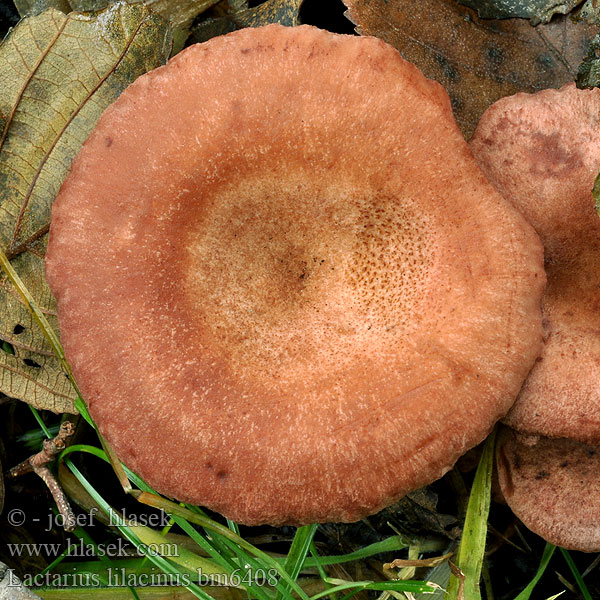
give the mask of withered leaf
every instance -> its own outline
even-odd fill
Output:
[[[96,14],[64,13],[51,8],[37,16],[23,19],[0,47],[0,245],[53,327],[57,330],[55,302],[44,278],[44,258],[52,203],[69,169],[72,160],[104,109],[138,76],[164,62],[169,54],[171,35],[168,23],[143,5],[120,3]],[[0,351],[0,392],[25,401],[36,407],[61,412],[77,412],[73,404],[75,393],[49,345],[9,281],[2,274],[0,282],[0,340],[7,342]]]
[[[255,7],[235,12],[223,17],[205,20],[192,30],[192,42],[202,42],[218,35],[222,35],[241,28],[250,27],[258,27],[274,23],[286,26],[295,26],[299,24],[299,13],[303,0],[269,0]]]
[[[562,1],[552,0],[458,0],[459,2],[476,10],[481,18],[495,19],[514,18],[523,18],[530,19],[533,25],[549,22],[554,14],[567,14],[582,1],[580,0],[566,0]]]
[[[459,5],[453,0],[397,0],[391,3],[384,0],[344,0],[348,17],[357,27],[358,33],[380,37],[397,48],[406,59],[416,64],[427,76],[440,82],[449,93],[457,120],[464,134],[470,136],[484,110],[499,98],[521,91],[534,92],[544,88],[557,87],[575,79],[578,66],[585,55],[596,30],[593,26],[583,22],[575,23],[568,17],[556,17],[550,24],[533,27],[523,19],[497,20],[481,20],[470,8]]]

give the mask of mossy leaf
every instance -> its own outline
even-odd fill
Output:
[[[57,330],[55,302],[44,278],[44,258],[52,203],[70,167],[71,161],[92,129],[103,110],[138,76],[164,62],[170,51],[171,31],[168,23],[141,4],[129,4],[122,2],[97,13],[64,13],[51,8],[36,16],[23,19],[0,47],[0,245],[53,328]],[[0,353],[0,392],[25,401],[38,408],[62,412],[77,412],[73,404],[75,393],[51,348],[10,282],[2,275],[0,284],[0,339],[8,343]]]
[[[267,1],[253,8],[232,14],[231,18],[240,28],[245,27],[258,27],[273,23],[277,23],[286,26],[296,26],[299,22],[299,11],[303,0],[267,0]]]
[[[577,87],[582,88],[589,88],[600,87],[600,34],[592,40],[587,54],[579,67],[577,77]]]
[[[593,190],[593,196],[595,204],[595,208],[598,215],[600,218],[600,173],[596,178],[594,183]]]
[[[20,16],[23,17],[35,15],[39,14],[49,8],[54,8],[63,12],[66,13],[70,12],[71,8],[68,0],[14,0],[14,3]]]
[[[299,13],[303,0],[268,0],[257,6],[243,10],[235,11],[225,17],[213,18],[202,22],[192,30],[192,41],[197,42],[203,42],[213,37],[226,34],[237,29],[248,27],[258,27],[276,23],[285,26],[295,26],[299,24]],[[242,3],[237,2],[230,5],[235,6]]]
[[[596,26],[600,25],[600,7],[598,4],[598,0],[586,0],[576,17],[578,19],[583,20],[591,24]]]
[[[147,0],[143,3],[157,14],[169,20],[175,28],[184,27],[189,28],[194,18],[218,2],[220,0]],[[84,12],[99,12],[113,4],[112,0],[13,0],[21,17],[37,15],[49,8],[55,8],[67,14],[73,11]]]
[[[459,0],[459,3],[470,7],[477,10],[479,17],[488,19],[519,18],[523,18],[530,19],[532,25],[549,22],[554,14],[567,14],[576,6],[580,4],[581,0],[565,0],[561,1],[551,0]]]

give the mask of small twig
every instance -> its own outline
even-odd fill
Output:
[[[9,470],[7,477],[14,478],[30,472],[36,473],[46,484],[50,491],[63,518],[63,526],[66,531],[71,531],[75,529],[76,521],[74,514],[62,489],[47,465],[54,460],[65,447],[68,439],[74,432],[74,426],[72,422],[66,421],[61,424],[60,429],[56,437],[44,440],[42,450]]]

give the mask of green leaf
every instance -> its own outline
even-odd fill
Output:
[[[532,580],[514,600],[529,600],[533,590],[543,575],[551,559],[556,548],[553,544],[547,543],[544,549],[536,574]]]
[[[549,22],[553,15],[557,13],[562,14],[566,14],[579,4],[581,0],[566,0],[562,2],[556,2],[556,0],[459,0],[459,3],[470,7],[477,11],[480,18],[498,19],[518,17],[530,19],[533,25]]]
[[[496,429],[494,430],[486,440],[470,494],[462,537],[457,555],[456,565],[464,575],[464,600],[482,600],[479,585],[485,550],[487,531],[487,522],[491,498],[491,486]],[[448,600],[456,600],[458,596],[459,582],[457,577],[451,577],[448,593]]]
[[[171,29],[168,23],[141,4],[128,4],[122,2],[96,14],[64,13],[51,8],[36,16],[23,19],[0,46],[0,246],[54,330],[58,330],[55,302],[44,280],[44,258],[52,203],[70,167],[71,161],[92,129],[103,110],[138,76],[166,61],[171,45]],[[36,324],[24,301],[6,277],[0,277],[0,340],[9,342],[15,354],[0,350],[0,392],[23,400],[38,408],[62,412],[74,412],[75,393],[50,345]]]
[[[583,579],[576,565],[569,552],[565,548],[560,548],[560,551],[565,561],[569,567],[584,600],[593,600],[592,596]]]
[[[169,552],[168,559],[160,554],[161,544],[165,543],[161,534],[147,527],[128,523],[119,512],[115,511],[102,497],[69,459],[65,459],[65,463],[86,491],[107,515],[123,536],[127,540],[131,543],[155,565],[165,573],[179,576],[186,572],[177,569],[177,565],[186,570],[193,570],[200,569],[204,572],[218,574],[220,570],[208,560],[198,556],[178,545],[176,552]],[[194,583],[184,586],[197,597],[203,600],[213,600],[207,593]],[[163,549],[169,547],[163,545]]]
[[[298,577],[307,557],[310,548],[319,524],[312,524],[304,526],[298,528],[295,535],[288,555],[284,564],[284,568],[291,578],[295,581]],[[282,598],[279,593],[276,598]]]

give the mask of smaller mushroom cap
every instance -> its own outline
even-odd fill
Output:
[[[547,90],[534,94],[518,94],[498,101],[483,115],[470,144],[476,158],[488,177],[501,193],[517,207],[538,232],[544,245],[548,284],[543,300],[546,334],[544,349],[505,422],[520,431],[554,437],[565,437],[592,444],[600,443],[600,222],[595,209],[591,190],[600,167],[600,89],[580,90],[570,83],[559,90]]]
[[[600,446],[593,446],[562,438],[533,437],[518,433],[505,426],[499,436],[496,457],[500,486],[506,500],[515,514],[530,529],[551,543],[570,549],[591,552],[600,552]]]

